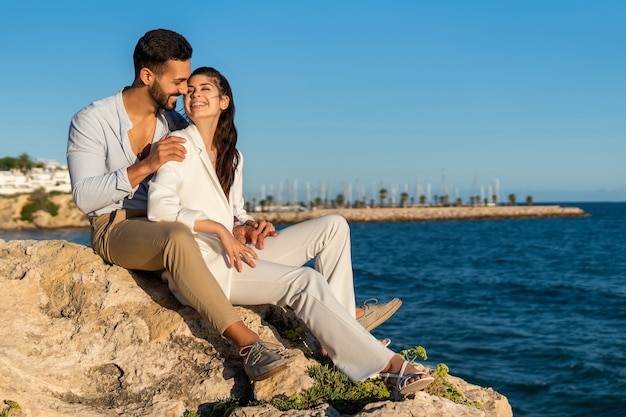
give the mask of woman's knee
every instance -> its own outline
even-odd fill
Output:
[[[298,292],[303,292],[318,291],[322,290],[323,292],[323,287],[327,286],[328,284],[326,280],[319,272],[312,268],[306,266],[302,266],[304,267],[297,268],[295,276],[291,283],[291,287],[300,291]]]
[[[337,233],[342,234],[349,234],[350,231],[348,222],[344,217],[338,214],[331,214],[323,216],[325,219],[328,226]]]

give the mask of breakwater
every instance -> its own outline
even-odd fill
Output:
[[[435,207],[385,208],[316,209],[309,211],[284,211],[280,212],[272,211],[251,213],[256,219],[269,221],[276,224],[290,224],[329,214],[339,214],[343,216],[350,222],[391,222],[424,221],[469,220],[492,219],[541,218],[585,217],[589,214],[577,207],[564,207],[556,205],[537,206],[471,206]]]
[[[440,207],[376,208],[358,208],[316,209],[304,211],[280,211],[274,210],[250,213],[257,219],[269,221],[276,224],[291,224],[328,214],[339,214],[343,216],[350,222],[395,222],[496,219],[585,217],[589,214],[577,207],[564,207],[557,205],[534,205],[532,206],[462,206]],[[0,230],[31,229],[48,229],[74,227],[88,227],[89,224],[84,214],[77,209],[70,193],[51,196],[49,200],[59,207],[57,216],[41,211],[34,213],[32,221],[21,220],[20,215],[22,209],[29,201],[29,195],[12,196],[0,198]]]

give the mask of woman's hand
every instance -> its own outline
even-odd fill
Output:
[[[231,269],[234,266],[238,272],[242,272],[242,260],[248,265],[253,268],[256,266],[253,259],[258,259],[258,256],[254,250],[242,243],[232,234],[225,228],[216,234],[221,242],[226,252]]]

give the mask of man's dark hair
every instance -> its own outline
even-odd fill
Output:
[[[135,72],[135,78],[138,77],[141,68],[148,68],[156,74],[161,74],[164,69],[168,60],[172,60],[185,61],[191,59],[192,52],[192,48],[188,41],[181,35],[173,31],[165,29],[157,29],[146,32],[139,40],[135,48],[133,56]]]

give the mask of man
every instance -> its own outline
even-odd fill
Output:
[[[148,180],[164,162],[181,161],[186,157],[181,138],[166,138],[169,132],[184,126],[187,122],[174,110],[178,96],[187,92],[187,79],[191,72],[190,61],[193,49],[183,36],[170,30],[158,29],[147,32],[138,42],[134,52],[135,77],[131,86],[124,88],[115,95],[96,101],[75,114],[70,124],[67,153],[74,202],[90,219],[92,235],[91,239],[94,250],[106,261],[131,270],[160,271],[165,269],[177,290],[188,302],[222,334],[232,340],[238,347],[244,358],[246,374],[253,380],[260,380],[286,368],[286,362],[279,354],[269,349],[241,320],[206,266],[191,231],[185,226],[177,222],[157,223],[149,222],[146,217]]]

